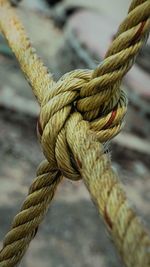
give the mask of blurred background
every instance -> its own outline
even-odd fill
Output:
[[[103,58],[108,47],[111,42],[119,24],[126,15],[130,1],[116,0],[22,0],[17,8],[17,12],[20,17],[31,40],[38,53],[53,74],[56,79],[66,72],[76,68],[94,68]],[[18,211],[28,191],[29,186],[35,176],[37,166],[43,158],[36,134],[36,123],[39,112],[39,108],[28,84],[20,70],[17,61],[0,34],[0,165],[0,243],[1,247],[3,238],[8,229],[14,216]],[[82,182],[72,182],[64,179],[58,190],[45,219],[40,228],[36,237],[32,242],[28,251],[20,264],[21,267],[50,267],[91,267],[119,267],[123,266],[102,221],[91,200]],[[125,190],[132,205],[147,226],[150,224],[150,136],[150,126],[150,39],[147,44],[141,51],[133,68],[125,78],[123,84],[129,98],[129,106],[124,129],[121,134],[114,139],[109,146],[114,168],[118,171]],[[17,1],[13,0],[14,6]]]

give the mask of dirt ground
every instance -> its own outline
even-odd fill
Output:
[[[48,266],[59,267],[121,267],[123,265],[103,222],[90,198],[90,197],[82,181],[78,182],[72,182],[64,178],[49,209],[46,217],[30,246],[20,265],[22,267],[50,267]],[[27,194],[29,186],[34,178],[36,173],[37,166],[43,158],[43,155],[36,134],[36,125],[39,108],[31,92],[30,88],[18,67],[18,64],[14,58],[1,54],[0,59],[0,160],[0,244],[2,247],[2,241],[9,228],[13,218],[20,208]],[[150,226],[150,164],[150,154],[148,150],[144,151],[128,145],[131,141],[126,139],[126,144],[115,141],[109,145],[114,168],[118,171],[125,190],[130,201],[139,216],[144,222],[146,226]],[[60,29],[56,29],[50,19],[44,18],[43,13],[39,16],[39,13],[28,10],[26,6],[22,5],[23,7],[19,9],[19,13],[24,23],[28,33],[32,38],[34,45],[46,64],[52,71],[56,77],[60,77],[64,70],[60,62],[58,62],[58,52],[65,42],[63,33]],[[106,2],[102,9],[107,10]],[[131,118],[131,114],[127,118],[127,125],[129,117]],[[148,140],[143,139],[143,142],[148,142]],[[68,68],[73,68],[69,64]]]

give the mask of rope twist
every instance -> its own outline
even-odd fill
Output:
[[[89,124],[90,129],[95,132],[100,142],[106,142],[117,134],[120,130],[122,125],[122,121],[126,111],[127,103],[126,97],[123,91],[118,90],[116,95],[110,101],[109,99],[110,93],[105,89],[88,97],[80,97],[83,95],[83,91],[87,91],[88,86],[91,81],[91,71],[78,70],[66,74],[53,86],[45,97],[41,105],[41,111],[38,123],[38,134],[45,156],[48,160],[51,171],[59,169],[64,176],[72,180],[78,180],[82,178],[79,172],[74,159],[70,151],[66,138],[66,124],[73,114],[74,113],[79,113],[83,119],[87,117],[87,113],[90,113],[91,117]],[[105,103],[109,100],[109,109],[102,112],[104,109]],[[90,105],[89,99],[94,104]]]

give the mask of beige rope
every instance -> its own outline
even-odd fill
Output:
[[[118,177],[112,169],[109,157],[104,151],[102,143],[114,137],[121,129],[124,116],[126,112],[127,104],[127,100],[124,92],[120,90],[121,80],[134,63],[135,58],[141,47],[146,40],[150,29],[150,1],[132,1],[127,18],[123,22],[120,26],[115,38],[110,47],[103,62],[94,71],[80,70],[76,70],[65,75],[57,82],[52,81],[52,77],[37,56],[32,47],[19,20],[13,10],[9,5],[7,0],[0,0],[0,27],[10,46],[14,52],[20,64],[22,70],[30,83],[34,93],[41,106],[41,111],[38,123],[38,133],[44,154],[47,160],[41,164],[37,173],[37,177],[31,186],[29,194],[22,207],[21,211],[14,219],[11,229],[5,237],[2,251],[0,253],[0,267],[9,267],[14,266],[20,261],[45,214],[55,192],[57,186],[61,179],[61,174],[72,180],[78,180],[82,177],[93,199],[106,223],[116,245],[127,267],[150,267],[150,239],[148,234],[141,223],[127,203],[126,197],[118,181]]]

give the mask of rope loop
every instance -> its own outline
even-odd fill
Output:
[[[50,170],[60,170],[64,176],[72,180],[77,180],[81,179],[77,166],[66,139],[66,124],[73,114],[77,112],[81,114],[83,119],[89,123],[89,127],[96,135],[99,141],[102,143],[106,142],[114,137],[121,130],[127,107],[127,99],[124,91],[120,91],[120,83],[115,84],[113,89],[115,92],[111,99],[109,89],[105,88],[98,88],[97,92],[96,81],[103,78],[103,75],[97,78],[92,79],[92,71],[88,70],[75,70],[64,75],[52,86],[44,98],[41,104],[41,110],[37,126],[38,136],[43,149],[44,154],[50,165]],[[89,91],[91,87],[91,95],[86,96],[85,92]]]

